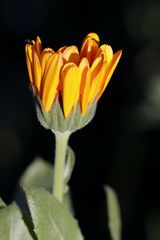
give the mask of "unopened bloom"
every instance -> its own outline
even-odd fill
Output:
[[[56,51],[50,48],[46,48],[42,50],[41,40],[38,36],[36,40],[25,45],[26,57],[30,81],[35,95],[38,100],[41,112],[44,118],[45,125],[49,128],[57,128],[58,123],[60,127],[60,122],[65,121],[67,125],[65,126],[63,131],[59,126],[61,132],[68,129],[72,129],[71,122],[77,121],[77,118],[81,118],[80,121],[84,126],[88,121],[88,113],[91,121],[93,113],[89,114],[90,111],[94,107],[104,91],[119,61],[122,51],[118,51],[114,55],[111,46],[104,44],[99,47],[99,36],[95,33],[90,33],[84,38],[80,52],[76,46],[65,46]],[[61,120],[54,119],[55,115],[61,118]],[[52,122],[57,122],[56,125]],[[79,129],[82,124],[79,124]],[[56,111],[62,112],[60,114]],[[53,119],[49,120],[48,117]],[[53,126],[48,126],[49,124]]]

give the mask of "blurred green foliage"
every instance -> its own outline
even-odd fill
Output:
[[[94,0],[90,3],[82,0],[78,5],[73,1],[34,0],[34,1],[7,0],[0,3],[1,48],[1,72],[0,105],[1,109],[0,128],[0,193],[3,199],[8,202],[12,201],[14,197],[13,193],[19,177],[33,159],[40,156],[52,163],[54,148],[53,139],[50,133],[42,129],[37,121],[27,80],[28,80],[24,55],[24,40],[40,35],[43,40],[44,46],[51,46],[55,49],[64,44],[79,44],[87,32],[94,31],[98,33],[103,43],[107,42],[112,45],[114,50],[123,49],[123,55],[119,65],[106,91],[98,105],[96,116],[91,124],[71,137],[71,144],[75,152],[77,160],[71,181],[71,186],[76,213],[83,232],[87,238],[92,240],[101,239],[106,235],[106,226],[104,222],[104,197],[102,189],[103,184],[109,184],[115,189],[119,199],[122,212],[123,227],[122,232],[122,240],[155,240],[160,239],[159,233],[160,225],[159,219],[160,205],[160,194],[159,190],[160,176],[160,156],[159,152],[160,146],[159,138],[160,134],[160,29],[160,0],[134,0],[106,1],[108,2]]]

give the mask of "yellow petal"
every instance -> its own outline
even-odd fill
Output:
[[[50,64],[51,64],[55,56],[57,56],[57,53],[60,57],[62,54],[57,52],[55,53],[54,51],[49,57],[48,55],[48,60],[47,58],[44,66],[44,70],[42,78],[42,88],[43,90],[43,85],[45,80],[48,73],[49,67],[50,69]],[[60,61],[62,62],[62,57]]]
[[[42,96],[42,102],[44,106],[46,111],[48,112],[50,109],[54,99],[57,92],[57,87],[59,83],[60,79],[60,71],[63,63],[61,55],[62,54],[54,53],[49,58],[46,65],[45,73],[43,79],[43,86],[41,90]]]
[[[97,34],[93,32],[90,33],[86,36],[89,37],[93,39],[99,43],[100,40],[98,34]]]
[[[101,88],[105,74],[106,74],[107,66],[106,62],[104,62],[100,70],[94,79],[91,84],[89,95],[89,100],[88,98],[89,103],[92,103],[96,98]]]
[[[100,48],[102,51],[104,55],[104,58],[108,65],[109,65],[109,64],[111,61],[113,57],[113,51],[110,45],[107,45],[105,44],[100,47]]]
[[[68,48],[68,46],[64,46],[60,48],[59,47],[58,52],[59,52],[63,53],[66,48]]]
[[[42,70],[42,77],[46,66],[46,64],[47,62],[49,57],[54,53],[53,49],[49,48],[47,48],[43,50],[40,57],[40,61]]]
[[[39,93],[41,82],[41,67],[39,59],[37,54],[33,49],[33,61],[34,77],[34,83],[33,83],[37,89]]]
[[[97,34],[95,33],[91,33],[87,35],[82,44],[81,50],[80,52],[80,56],[81,58],[86,57],[91,65],[97,52],[99,48],[99,38]]]
[[[82,115],[84,116],[89,106],[90,102],[91,99],[93,98],[91,89],[92,83],[93,85],[96,77],[99,73],[101,69],[103,62],[103,56],[101,56],[96,59],[95,60],[92,65],[90,69],[86,61],[84,61],[82,65],[84,68],[85,69],[83,81],[81,84],[81,103]],[[85,65],[86,63],[86,67]]]
[[[73,63],[67,63],[62,69],[61,75],[62,85],[62,92],[63,108],[65,117],[67,117],[71,111],[72,109],[77,103],[79,97],[80,89],[80,71],[78,67]]]
[[[66,61],[69,62],[75,62],[73,63],[78,64],[79,62],[79,55],[78,48],[75,46],[71,46],[66,48],[65,49],[63,53],[63,56]]]
[[[33,69],[32,62],[33,64],[32,49],[32,45],[28,44],[25,46],[25,49],[26,59],[28,71],[31,84],[32,82],[33,84],[33,70],[32,67]]]
[[[41,40],[39,36],[37,36],[34,46],[34,48],[37,53],[37,54],[39,58],[42,50],[42,47]]]
[[[97,34],[92,32],[93,33],[89,33],[84,39],[82,44],[82,48],[85,44],[87,40],[88,42],[88,39],[92,39],[96,41],[98,44],[100,40],[98,35]]]
[[[97,58],[96,58],[91,67],[91,82],[94,81],[95,78],[101,69],[103,62],[103,55],[101,56]]]
[[[100,98],[106,87],[107,86],[110,79],[119,61],[122,54],[122,51],[121,50],[119,51],[114,54],[112,59],[106,71],[103,82],[102,81],[102,85],[99,93],[98,94],[98,99]]]
[[[81,77],[80,90],[80,94],[83,94],[84,89],[86,80],[87,74],[89,67],[89,63],[87,59],[88,58],[82,58],[81,63],[80,61],[79,68],[81,73]]]
[[[81,94],[81,106],[82,116],[84,116],[88,109],[89,104],[88,99],[89,101],[90,84],[91,80],[90,76],[91,74],[90,68],[88,69],[87,69],[85,82],[84,85],[83,90]]]

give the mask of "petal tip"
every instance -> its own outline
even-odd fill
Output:
[[[100,41],[100,39],[97,33],[93,32],[90,33],[86,36],[90,38],[91,38],[98,42]]]

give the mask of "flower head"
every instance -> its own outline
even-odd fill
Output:
[[[30,81],[36,95],[40,100],[40,102],[45,112],[48,113],[56,106],[56,103],[60,103],[61,109],[66,120],[76,109],[80,105],[80,113],[83,118],[92,106],[92,105],[98,101],[105,89],[117,65],[122,53],[121,50],[114,54],[111,46],[104,44],[99,47],[99,36],[95,33],[89,33],[84,39],[80,50],[80,52],[76,46],[65,46],[56,51],[50,48],[46,48],[42,50],[41,40],[38,36],[36,41],[32,41],[31,44],[26,44],[25,51]]]

